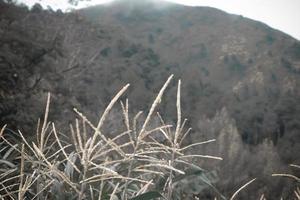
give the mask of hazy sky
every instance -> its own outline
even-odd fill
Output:
[[[168,1],[186,5],[195,6],[208,6],[218,8],[227,12],[242,15],[246,17],[260,21],[265,23],[274,28],[282,31],[300,40],[300,0],[168,0]],[[50,5],[54,10],[59,8],[63,10],[70,6],[66,0],[18,0],[24,2],[29,5],[31,5],[37,2],[44,5]],[[95,4],[111,2],[113,0],[91,0],[90,2],[86,2],[79,5],[80,7],[84,7],[88,4]]]

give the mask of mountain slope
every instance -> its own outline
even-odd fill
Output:
[[[42,10],[36,5],[31,11],[4,3],[0,0],[0,56],[1,78],[0,119],[1,125],[6,124],[13,130],[20,129],[28,135],[33,135],[37,118],[42,116],[46,93],[50,91],[52,95],[50,118],[67,131],[68,124],[73,117],[72,109],[75,107],[82,111],[91,119],[97,120],[99,113],[118,89],[127,83],[133,84],[127,94],[134,112],[147,109],[150,103],[166,78],[172,73],[183,81],[182,97],[183,116],[189,119],[189,124],[194,130],[189,140],[219,139],[216,144],[194,150],[224,157],[224,161],[215,168],[215,163],[203,161],[203,165],[216,170],[220,180],[218,184],[224,194],[232,194],[236,188],[249,179],[255,177],[263,177],[250,191],[254,191],[252,199],[257,199],[257,187],[271,198],[283,194],[287,199],[293,185],[289,182],[278,182],[264,177],[275,171],[283,169],[287,164],[299,162],[300,107],[298,103],[300,99],[299,83],[300,79],[300,42],[261,23],[215,9],[204,7],[188,7],[167,3],[160,4],[154,1],[121,0],[111,4],[93,7],[67,14]],[[174,83],[169,88],[163,103],[159,110],[164,116],[171,116],[170,123],[176,122],[175,97],[176,88]],[[111,117],[109,127],[112,131],[119,126],[113,121],[118,115],[116,110]]]
[[[191,114],[192,119],[198,118],[199,114],[213,116],[215,112],[223,107],[227,107],[234,118],[238,121],[237,125],[246,142],[255,144],[262,141],[265,136],[277,140],[277,131],[281,128],[281,136],[285,130],[290,131],[291,126],[288,125],[288,121],[279,110],[283,105],[284,98],[290,97],[291,99],[298,98],[299,94],[300,50],[300,45],[298,41],[259,22],[254,21],[235,15],[231,15],[216,9],[204,7],[187,7],[179,5],[152,1],[146,1],[142,3],[132,0],[130,1],[117,1],[109,5],[92,7],[78,12],[97,23],[119,26],[126,38],[136,43],[140,43],[147,47],[151,48],[160,56],[160,60],[164,61],[168,64],[167,68],[173,73],[184,80],[184,95],[188,97],[187,113]],[[244,109],[250,112],[245,115]],[[264,109],[268,110],[261,113]]]

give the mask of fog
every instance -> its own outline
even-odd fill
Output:
[[[224,1],[216,0],[167,0],[170,2],[192,6],[205,6],[214,7],[225,11],[231,13],[240,15],[256,20],[260,21],[267,24],[273,28],[277,29],[286,33],[300,40],[300,21],[296,19],[300,19],[300,12],[297,11],[300,7],[300,0],[264,0],[266,1],[254,0],[250,1],[246,0],[228,0]],[[83,1],[79,2],[77,6],[71,6],[67,1],[57,0],[18,0],[21,2],[31,6],[36,3],[42,4],[45,8],[48,6],[55,10],[59,9],[67,11],[71,9],[82,8],[93,5],[107,3],[114,1],[112,0],[99,0]],[[161,0],[155,0],[159,2]]]

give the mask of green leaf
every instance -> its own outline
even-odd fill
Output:
[[[197,176],[201,176],[204,172],[204,170],[193,169],[189,169],[185,171],[185,174],[180,175],[176,176],[173,180],[173,184],[175,182],[177,182],[186,178],[190,176],[196,175]]]
[[[157,198],[163,198],[165,199],[159,192],[155,191],[151,191],[147,192],[143,194],[142,194],[130,199],[131,200],[149,200]]]
[[[181,174],[173,178],[173,183],[178,182],[184,179],[189,177],[190,176],[196,176],[200,175],[205,172],[205,170],[195,165],[193,168],[189,168],[183,172],[185,172],[185,174]],[[158,190],[160,190],[160,188],[163,188],[169,176],[170,175],[166,175],[166,176],[160,178],[157,182],[155,188]]]
[[[191,179],[191,177],[195,176],[197,177],[204,183],[203,188],[205,188],[205,186],[209,186],[211,188],[224,200],[226,199],[217,189],[213,184],[216,181],[214,177],[216,176],[215,171],[208,172],[208,171],[201,169],[203,168],[190,168],[186,170],[185,169],[185,174],[174,177],[173,182],[173,183],[181,181],[185,179],[187,180]]]

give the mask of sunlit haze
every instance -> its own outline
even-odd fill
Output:
[[[263,22],[274,28],[284,32],[300,40],[300,14],[299,10],[300,6],[300,0],[244,0],[167,0],[170,2],[192,6],[205,6],[214,7],[225,11],[229,13],[237,14],[246,17]],[[59,9],[66,10],[72,8],[81,8],[93,5],[111,2],[113,0],[98,0],[84,1],[79,3],[77,7],[71,6],[67,2],[67,0],[21,0],[19,1],[31,6],[35,3],[41,3],[45,8],[48,4],[53,10]]]

